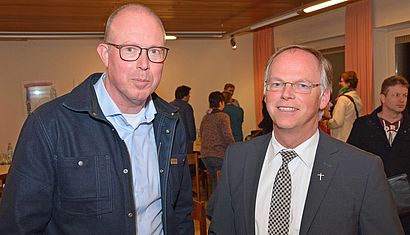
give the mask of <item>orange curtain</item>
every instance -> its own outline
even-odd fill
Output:
[[[373,93],[373,86],[372,49],[373,45],[372,38],[372,17],[371,0],[363,0],[355,3],[350,4],[346,7],[345,26],[345,70],[348,71],[352,70],[357,72],[359,80],[357,90],[363,102],[363,114],[369,113],[374,110]]]
[[[264,78],[264,74],[268,60],[272,54],[274,46],[273,45],[273,31],[271,27],[263,29],[253,32],[253,56],[254,78],[254,84],[255,104],[256,126],[262,119],[262,102],[263,96]]]

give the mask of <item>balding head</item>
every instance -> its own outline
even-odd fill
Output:
[[[106,24],[104,41],[108,42],[112,40],[112,34],[114,33],[112,27],[113,22],[115,22],[117,18],[125,13],[129,13],[130,11],[142,16],[143,15],[147,15],[151,16],[156,20],[162,31],[164,35],[164,41],[165,39],[165,30],[161,20],[152,10],[145,6],[141,4],[140,4],[130,3],[132,4],[127,4],[120,7],[113,12],[112,13],[108,19]],[[135,22],[135,27],[138,27],[138,21]]]

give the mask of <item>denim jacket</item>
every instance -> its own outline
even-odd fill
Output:
[[[70,93],[56,99],[36,109],[27,119],[20,134],[6,186],[0,206],[0,234],[71,234],[75,235],[106,234],[136,234],[135,205],[133,196],[131,168],[129,156],[126,146],[113,127],[104,116],[100,108],[92,85],[100,78],[101,74],[93,74]],[[159,161],[164,233],[168,235],[181,234],[195,234],[191,217],[192,203],[191,181],[188,166],[185,162],[186,152],[184,128],[176,108],[164,101],[154,93],[152,96],[157,112],[154,122],[154,129]]]

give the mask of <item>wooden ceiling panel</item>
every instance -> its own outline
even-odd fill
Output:
[[[262,21],[311,4],[317,0],[206,0],[143,0],[139,2],[149,7],[160,16],[168,32],[190,32],[207,31],[231,33]],[[68,32],[103,32],[106,19],[115,8],[131,1],[118,0],[7,0],[1,0],[0,5],[0,33],[11,32]]]

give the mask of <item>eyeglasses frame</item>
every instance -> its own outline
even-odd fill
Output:
[[[155,63],[162,63],[166,60],[168,53],[168,52],[170,49],[166,47],[157,46],[145,48],[141,47],[137,45],[129,44],[116,44],[108,42],[104,42],[104,44],[110,45],[113,46],[118,49],[120,57],[123,60],[129,62],[135,61],[139,59],[141,55],[143,50],[146,50],[147,57],[150,62]],[[121,49],[128,46],[131,46],[136,47],[141,49],[140,53],[139,54],[135,60],[127,60],[122,57],[121,53]],[[148,53],[149,50],[153,48],[158,48],[165,49],[165,55],[164,59],[160,62],[152,61],[149,56]]]
[[[283,87],[279,90],[275,91],[267,89],[269,88],[267,87],[273,83],[274,82],[269,83],[265,82],[266,91],[277,92],[283,91],[287,84],[291,84],[290,85],[295,93],[302,94],[310,94],[312,91],[312,89],[318,87],[322,85],[321,83],[313,83],[305,81],[290,82],[286,82],[276,81],[283,84]],[[309,92],[303,93],[305,92],[300,92],[296,91],[294,86],[299,82],[303,82],[310,83],[309,88]]]

